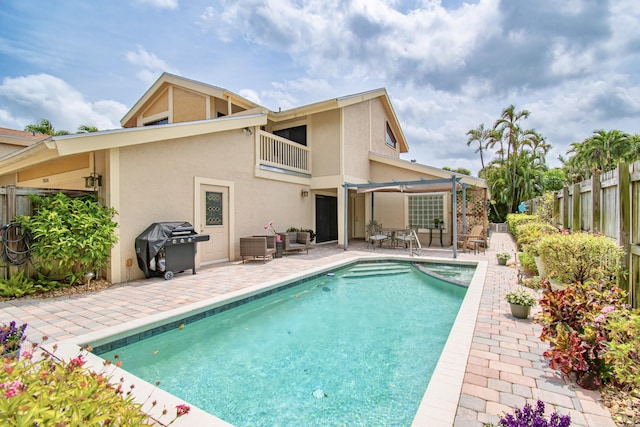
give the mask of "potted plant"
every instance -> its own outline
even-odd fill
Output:
[[[531,307],[537,305],[537,298],[524,288],[519,288],[505,293],[505,300],[511,305],[511,312],[514,317],[521,319],[525,319],[529,316]]]
[[[0,355],[5,356],[15,356],[19,355],[20,348],[26,337],[25,332],[27,325],[26,323],[19,327],[17,327],[15,321],[11,321],[8,325],[3,324],[0,328]]]
[[[496,255],[498,262],[499,265],[506,265],[506,263],[511,257],[511,255],[509,253],[505,252],[500,252],[496,254]]]

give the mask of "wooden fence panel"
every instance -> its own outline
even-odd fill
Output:
[[[595,174],[590,180],[570,187],[566,186],[561,190],[554,193],[553,222],[555,226],[579,230],[599,232],[620,244],[626,255],[623,264],[628,273],[628,283],[622,283],[623,287],[628,290],[630,303],[635,307],[640,307],[640,160],[630,165],[622,164],[615,170],[601,175]],[[540,200],[533,200],[525,203],[528,213],[535,213]]]

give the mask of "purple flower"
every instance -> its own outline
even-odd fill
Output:
[[[522,409],[516,408],[514,412],[516,415],[508,414],[500,419],[499,426],[504,427],[569,427],[571,423],[570,420],[570,416],[566,415],[560,416],[555,412],[552,413],[548,421],[544,416],[545,406],[543,402],[538,399],[535,410],[527,403]]]
[[[606,314],[615,310],[616,308],[615,306],[609,305],[610,306],[606,306],[600,311],[604,314]]]

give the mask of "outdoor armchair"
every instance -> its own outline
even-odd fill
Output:
[[[245,257],[262,258],[264,264],[267,257],[271,256],[273,258],[276,251],[275,239],[276,240],[275,236],[240,237],[240,254],[243,264]]]

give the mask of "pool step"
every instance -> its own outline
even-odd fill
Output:
[[[376,263],[372,264],[362,264],[352,268],[350,272],[345,274],[343,278],[352,278],[376,276],[405,274],[411,271],[412,267],[408,265],[399,265],[396,263]]]

